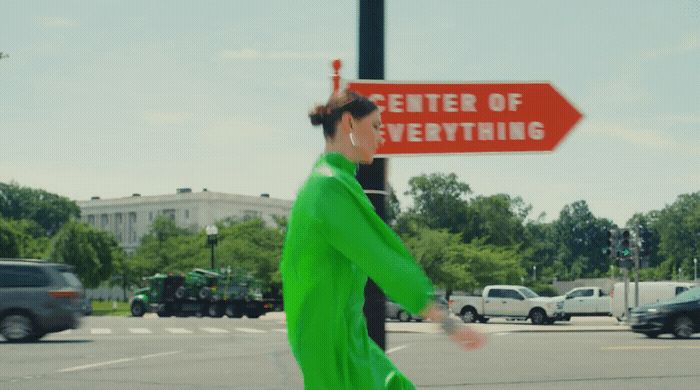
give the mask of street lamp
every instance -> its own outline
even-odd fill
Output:
[[[533,280],[537,281],[536,280],[536,265],[533,265]]]
[[[208,225],[205,229],[207,235],[208,243],[211,247],[211,269],[214,270],[215,268],[214,252],[214,248],[217,243],[218,229],[215,225]]]
[[[693,259],[694,265],[694,281],[697,281],[697,267],[698,259],[696,258]]]
[[[678,280],[682,280],[682,267],[679,267],[678,270]]]

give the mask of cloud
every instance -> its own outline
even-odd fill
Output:
[[[62,17],[57,17],[54,16],[50,17],[41,17],[37,19],[37,23],[42,27],[55,28],[70,28],[78,26],[77,21],[70,19]]]
[[[700,154],[700,145],[681,142],[668,136],[661,130],[653,130],[641,128],[637,126],[629,126],[625,124],[612,122],[589,122],[584,134],[596,136],[597,138],[604,137],[612,138],[624,141],[634,145],[649,149],[677,151],[686,151],[696,154]]]
[[[323,52],[319,51],[315,52],[306,52],[282,50],[280,51],[261,51],[248,48],[236,50],[226,49],[222,50],[218,53],[218,57],[227,60],[302,60],[323,59],[340,58],[348,56],[344,53],[339,53]]]
[[[152,125],[162,126],[164,125],[175,126],[184,124],[185,121],[191,117],[191,114],[186,112],[175,112],[153,111],[148,111],[143,114],[143,119],[147,122]]]
[[[674,46],[663,48],[647,49],[642,52],[642,57],[646,59],[656,59],[692,52],[700,49],[700,37],[696,34],[692,34],[685,37],[681,42]]]

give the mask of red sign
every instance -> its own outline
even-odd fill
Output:
[[[378,151],[378,155],[442,154],[451,153],[545,151],[552,151],[574,125],[578,122],[582,115],[548,83],[473,83],[469,84],[447,83],[439,84],[417,83],[397,83],[382,81],[361,80],[347,83],[347,88],[366,96],[376,103],[382,112],[382,136],[385,142]]]

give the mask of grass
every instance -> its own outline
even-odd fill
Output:
[[[128,302],[116,301],[117,306],[114,310],[112,301],[102,301],[92,300],[93,313],[90,315],[95,316],[129,316],[131,315],[129,306]]]

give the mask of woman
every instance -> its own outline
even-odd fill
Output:
[[[343,91],[332,96],[326,105],[317,106],[310,116],[313,126],[322,125],[326,143],[325,151],[317,161],[309,178],[299,191],[291,213],[284,246],[281,266],[284,301],[291,349],[302,370],[306,389],[415,389],[413,385],[388,359],[382,350],[369,338],[363,310],[365,285],[369,275],[389,297],[412,313],[439,321],[449,318],[434,305],[432,284],[413,259],[398,237],[379,217],[355,177],[358,163],[370,164],[381,141],[380,133],[381,119],[376,105],[366,98],[350,91]],[[466,328],[445,322],[452,338],[468,349],[480,347],[484,341],[483,336]]]

